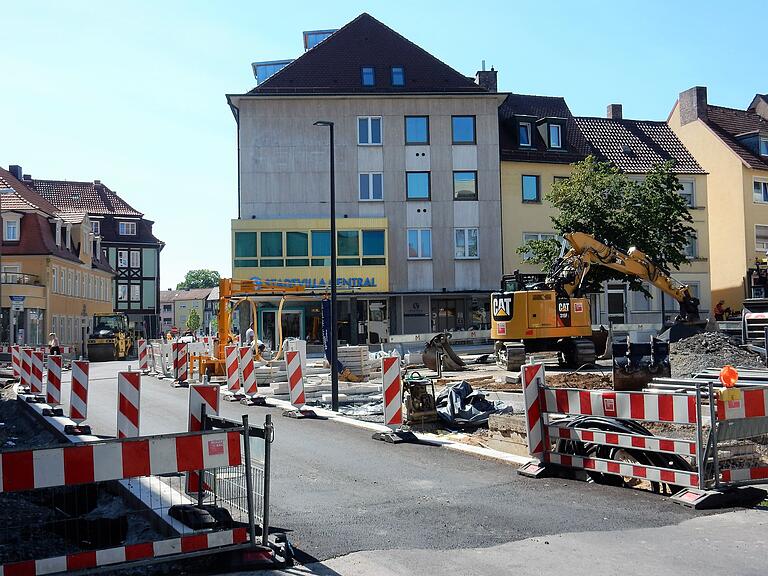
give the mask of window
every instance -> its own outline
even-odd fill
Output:
[[[262,267],[280,267],[284,266],[283,255],[282,232],[261,232],[261,257],[262,259],[260,263]]]
[[[80,273],[79,271],[75,273],[74,286],[74,296],[79,297],[80,295]]]
[[[133,268],[139,268],[141,267],[140,262],[140,251],[136,250],[131,250],[130,253],[130,267]]]
[[[408,251],[408,259],[431,259],[432,255],[431,246],[431,229],[407,229]]]
[[[452,116],[452,144],[476,144],[475,123],[475,116]]]
[[[326,266],[330,265],[330,232],[326,230],[324,231],[313,230],[311,233],[312,255],[311,266]]]
[[[768,203],[768,180],[759,180],[755,179],[753,185],[753,196],[754,202],[761,203]]]
[[[453,171],[453,184],[454,200],[478,200],[477,187],[477,172],[473,171]]]
[[[362,230],[362,252],[363,256],[362,265],[385,265],[385,234],[384,230]]]
[[[362,67],[361,71],[362,83],[363,86],[375,86],[375,71],[373,67],[369,67],[365,66],[367,67]]]
[[[429,144],[429,116],[405,116],[405,144]]]
[[[96,235],[100,235],[100,221],[92,221],[91,226],[92,224],[92,232]]]
[[[755,225],[755,250],[759,252],[764,252],[768,251],[768,225]]]
[[[406,198],[409,200],[430,200],[430,172],[406,172]]]
[[[9,241],[19,241],[19,222],[16,220],[5,220],[5,235],[4,240]]]
[[[118,256],[117,262],[118,264],[118,268],[128,268],[128,250],[118,250],[117,254]]]
[[[681,180],[680,183],[683,188],[678,192],[686,201],[687,206],[691,207],[695,207],[694,185],[694,181],[685,181]]]
[[[255,258],[258,256],[257,249],[257,232],[235,232],[235,267],[254,267],[258,266],[258,260],[253,260],[243,261],[239,258]]]
[[[128,301],[128,285],[126,284],[118,284],[118,301],[122,302],[127,301]]]
[[[684,253],[687,259],[692,260],[697,258],[697,240],[695,236],[691,235],[687,244],[684,250]]]
[[[561,133],[562,127],[558,124],[548,124],[549,142],[549,148],[562,148]]]
[[[359,201],[378,201],[383,200],[383,177],[382,173],[359,173]]]
[[[163,312],[166,313],[170,313],[172,310],[172,306],[169,304],[164,304],[163,307]]]
[[[759,148],[760,152],[760,155],[767,156],[768,156],[768,138],[760,138]]]
[[[522,198],[523,202],[541,202],[540,194],[539,176],[535,175],[522,175]]]
[[[391,82],[392,86],[405,86],[405,80],[404,67],[400,66],[393,66],[391,69]]]
[[[359,231],[338,231],[337,234],[338,265],[343,266],[355,266],[360,265],[359,236]]]
[[[382,117],[358,117],[358,145],[382,145]]]
[[[286,266],[309,266],[309,236],[307,232],[286,232],[286,253],[287,257]]]
[[[531,124],[528,122],[521,122],[518,127],[519,137],[519,146],[524,147],[529,147],[532,145],[531,140]]]
[[[66,294],[66,278],[65,271],[62,267],[60,274],[59,289],[61,294]]]
[[[133,302],[139,302],[141,298],[141,292],[139,284],[130,284],[130,300]]]
[[[478,228],[457,228],[454,235],[455,243],[455,259],[478,259]]]
[[[52,292],[57,293],[58,291],[58,274],[57,267],[52,267],[52,282],[51,289],[52,287]]]
[[[556,234],[552,233],[523,233],[523,245],[531,241],[539,241],[553,239],[557,238]],[[534,255],[530,252],[526,252],[523,256],[523,260],[528,260]]]
[[[119,222],[119,235],[136,235],[136,222]]]

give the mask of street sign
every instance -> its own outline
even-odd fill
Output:
[[[11,302],[11,311],[20,312],[24,310],[24,306],[25,296],[18,296],[10,295],[9,298]]]

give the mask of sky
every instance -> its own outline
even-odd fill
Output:
[[[453,2],[428,0],[346,1],[164,1],[0,0],[0,112],[0,165],[18,164],[35,178],[104,182],[155,224],[154,234],[166,243],[161,256],[161,288],[175,287],[189,269],[210,268],[231,276],[230,220],[237,215],[237,161],[236,126],[224,94],[245,92],[255,85],[250,62],[298,57],[302,51],[302,30],[339,28],[364,10],[467,76],[473,76],[483,61],[499,70],[499,91],[564,96],[574,115],[603,116],[608,103],[623,103],[626,118],[665,120],[680,92],[694,85],[707,85],[710,103],[744,109],[755,94],[768,92],[765,25],[768,2],[664,1],[549,1]]]

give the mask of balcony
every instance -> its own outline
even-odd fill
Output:
[[[39,277],[36,275],[13,272],[2,272],[0,275],[0,283],[4,284],[21,285],[30,285],[39,286],[41,285]]]

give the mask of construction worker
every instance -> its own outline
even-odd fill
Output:
[[[253,323],[251,323],[246,331],[246,346],[251,346],[253,343],[255,337],[254,326],[253,328]]]
[[[731,312],[731,308],[724,308],[724,300],[719,300],[714,309],[715,319],[718,321],[723,321]]]

